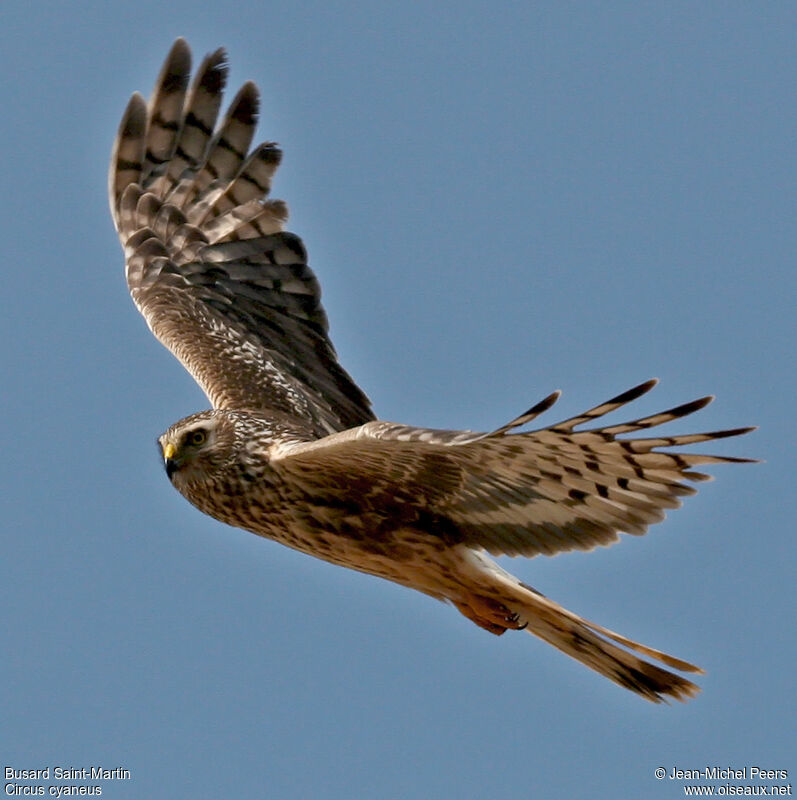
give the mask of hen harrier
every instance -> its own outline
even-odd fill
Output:
[[[282,152],[271,141],[250,150],[258,111],[258,89],[250,81],[241,88],[220,124],[216,125],[227,73],[223,48],[205,58],[189,88],[190,52],[185,40],[177,39],[167,58],[148,105],[138,93],[128,103],[113,150],[109,178],[110,209],[126,256],[126,276],[132,298],[156,337],[179,359],[203,389],[214,408],[177,421],[159,439],[167,475],[176,489],[200,510],[218,519],[333,563],[381,577],[451,603],[467,618],[495,635],[524,628],[622,686],[656,702],[670,696],[683,700],[697,693],[698,686],[627,651],[634,651],[679,671],[700,672],[698,667],[637,643],[571,613],[499,567],[487,554],[531,557],[612,544],[621,532],[639,535],[696,490],[682,482],[708,479],[693,466],[749,459],[664,452],[660,449],[744,434],[752,428],[653,438],[619,438],[693,413],[711,401],[710,396],[625,424],[583,429],[584,425],[645,394],[657,383],[652,379],[578,416],[528,433],[517,431],[553,405],[560,393],[554,392],[520,416],[490,433],[425,429],[376,420],[369,401],[336,360],[317,282],[298,236],[282,231],[288,213],[282,201],[266,200]]]

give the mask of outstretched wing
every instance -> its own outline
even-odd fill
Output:
[[[112,154],[109,178],[109,196],[113,219],[125,252],[127,281],[133,299],[157,338],[180,360],[204,390],[214,407],[232,409],[276,409],[308,422],[318,436],[373,420],[369,401],[336,360],[316,278],[308,266],[301,239],[281,229],[288,215],[284,202],[266,199],[282,152],[270,141],[249,150],[257,120],[258,90],[250,81],[241,88],[220,124],[216,124],[227,74],[225,52],[220,49],[204,59],[189,89],[191,57],[187,42],[178,38],[167,57],[148,106],[138,93],[132,96],[122,120]]]
[[[685,445],[743,434],[755,428],[748,428],[656,438],[617,438],[689,415],[707,405],[713,398],[705,397],[658,414],[613,426],[583,430],[577,428],[622,406],[650,390],[657,382],[652,379],[578,416],[530,433],[512,433],[552,406],[560,394],[556,392],[507,425],[487,434],[417,428],[377,421],[312,443],[274,446],[271,465],[307,487],[318,498],[356,489],[364,507],[389,508],[397,519],[410,519],[413,508],[421,524],[439,526],[440,534],[497,555],[550,555],[572,549],[587,550],[616,541],[619,533],[644,534],[648,526],[663,519],[665,510],[680,507],[680,498],[697,491],[683,482],[711,479],[692,467],[703,464],[750,461],[732,457],[663,452],[659,448]]]

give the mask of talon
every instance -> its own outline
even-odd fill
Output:
[[[507,627],[516,630],[524,630],[528,625],[528,621],[521,623],[520,620],[520,615],[517,613],[510,613],[506,619]]]

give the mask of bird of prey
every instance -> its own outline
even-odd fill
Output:
[[[557,401],[556,391],[510,422],[488,433],[417,428],[376,419],[368,399],[337,361],[315,277],[300,238],[282,229],[288,216],[284,202],[267,198],[282,153],[272,141],[251,148],[258,112],[258,89],[249,81],[242,86],[221,121],[217,122],[228,70],[223,48],[205,57],[191,82],[191,58],[188,44],[179,38],[170,50],[148,104],[137,92],[128,102],[112,152],[109,180],[110,209],[125,253],[127,283],[133,299],[155,336],[178,358],[203,389],[213,407],[174,423],[159,439],[165,470],[173,486],[199,509],[217,519],[333,563],[390,580],[451,604],[472,622],[494,634],[525,629],[613,681],[653,701],[691,698],[699,689],[694,683],[636,654],[680,672],[702,672],[698,667],[635,642],[570,612],[501,568],[488,554],[531,557],[612,544],[621,533],[639,535],[696,490],[684,482],[708,479],[695,465],[749,460],[676,452],[666,449],[745,433],[752,428],[641,439],[636,434],[704,408],[711,396],[650,416],[606,427],[588,425],[648,392],[657,381],[649,380],[575,417],[535,430],[520,430]]]

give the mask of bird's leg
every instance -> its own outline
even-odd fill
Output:
[[[527,623],[521,623],[519,615],[513,612],[499,601],[481,595],[469,594],[464,601],[454,601],[455,607],[466,617],[480,627],[496,635],[501,635],[507,630],[521,630],[525,628]]]

